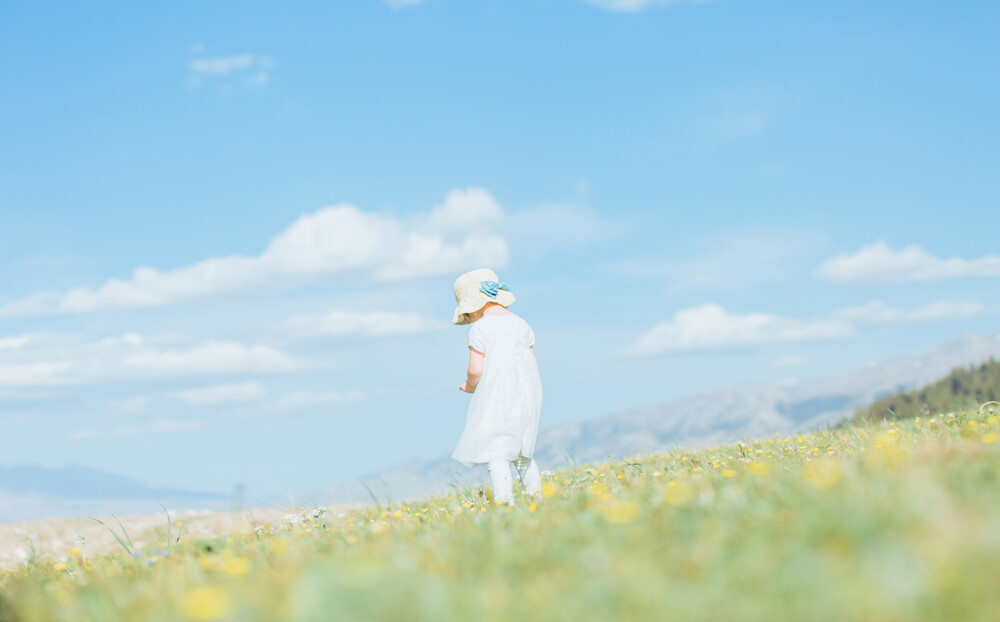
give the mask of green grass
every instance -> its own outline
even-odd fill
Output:
[[[326,514],[262,528],[256,537],[182,541],[171,552],[150,550],[138,558],[119,553],[85,560],[75,551],[65,563],[36,565],[0,575],[0,621],[89,620],[423,620],[444,621],[541,620],[884,620],[1000,620],[1000,426],[996,415],[971,412],[757,441],[696,451],[682,451],[560,471],[544,481],[546,500],[536,505],[519,496],[517,509],[494,507],[477,488],[412,504],[368,509],[340,517]]]

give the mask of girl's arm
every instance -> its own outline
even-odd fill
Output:
[[[470,354],[469,364],[467,372],[467,380],[460,385],[460,390],[469,393],[474,393],[483,373],[484,367],[484,354],[469,346]]]

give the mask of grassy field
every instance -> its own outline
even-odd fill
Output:
[[[367,620],[489,621],[494,620],[868,620],[999,620],[1000,611],[1000,419],[988,409],[985,413],[970,412],[749,442],[697,451],[681,451],[559,471],[544,480],[545,498],[540,504],[519,496],[517,508],[492,507],[486,491],[471,488],[420,502],[335,515],[317,508],[258,529],[254,537],[183,538],[168,552],[166,528],[159,548],[87,557],[85,550],[67,550],[65,562],[35,564],[0,575],[0,621],[79,620]]]

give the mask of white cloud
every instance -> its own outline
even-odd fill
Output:
[[[940,301],[910,310],[898,309],[877,300],[862,305],[836,310],[824,317],[808,320],[800,320],[767,313],[754,313],[744,314],[730,313],[717,304],[706,304],[677,311],[671,320],[660,322],[644,334],[633,344],[620,351],[627,355],[650,355],[671,352],[718,349],[787,342],[799,342],[843,338],[855,335],[859,324],[896,324],[969,319],[981,314],[1000,313],[1000,307],[974,302]],[[771,364],[775,367],[797,366],[801,364],[796,356],[778,358]]]
[[[991,278],[1000,276],[1000,256],[990,255],[975,259],[964,259],[956,257],[944,259],[932,255],[916,244],[897,250],[891,249],[885,241],[879,240],[852,253],[838,255],[824,262],[814,273],[817,278],[843,282],[858,282],[882,284],[931,280],[966,278]]]
[[[667,259],[660,257],[635,257],[618,262],[610,266],[611,271],[627,278],[663,280],[671,291],[695,289],[730,289],[737,286],[781,279],[787,276],[791,258],[800,253],[816,242],[816,236],[798,231],[735,231],[713,236],[708,239],[698,241],[698,247],[709,249],[696,256],[683,259]]]
[[[669,6],[687,3],[692,4],[700,4],[706,0],[585,0],[590,4],[603,9],[616,12],[638,12],[652,6]]]
[[[833,313],[832,317],[858,323],[887,324],[913,323],[918,322],[956,320],[965,320],[985,313],[997,313],[1000,309],[977,302],[964,302],[940,301],[911,310],[904,310],[890,306],[880,301],[872,301],[863,305],[842,309]]]
[[[790,368],[798,368],[810,364],[814,359],[813,355],[799,354],[790,354],[781,356],[771,361],[770,366],[777,369]]]
[[[295,391],[290,392],[275,400],[273,406],[278,409],[285,410],[292,410],[306,407],[319,406],[330,406],[350,402],[360,401],[367,398],[363,392],[356,390],[344,392],[337,392],[333,391],[327,392]]]
[[[303,315],[292,318],[286,323],[292,338],[327,337],[337,337],[355,335],[378,337],[418,334],[445,328],[446,324],[426,318],[416,313],[379,311],[373,312],[333,311],[322,315]]]
[[[510,254],[502,229],[505,217],[503,209],[485,189],[470,187],[464,190],[453,190],[446,195],[444,203],[434,207],[426,217],[420,216],[405,224],[392,221],[393,238],[379,242],[394,244],[392,249],[382,249],[381,262],[374,270],[374,278],[384,281],[395,281],[468,270],[470,266],[503,266],[508,262]]]
[[[285,352],[268,346],[222,341],[198,341],[169,337],[145,337],[132,333],[91,342],[79,336],[39,333],[24,335],[25,342],[18,350],[5,356],[0,366],[0,387],[21,388],[89,384],[119,380],[212,375],[217,374],[285,372],[302,368],[304,364]]]
[[[156,434],[180,432],[197,430],[203,427],[201,422],[190,420],[183,421],[171,418],[161,418],[142,424],[121,426],[105,430],[100,430],[91,428],[79,430],[72,435],[72,439],[83,440],[129,436],[139,434]]]
[[[443,203],[427,213],[408,220],[364,211],[347,204],[328,207],[300,217],[272,239],[263,252],[255,256],[213,257],[188,266],[163,271],[145,266],[136,267],[129,279],[111,279],[96,288],[80,287],[61,293],[43,292],[0,306],[0,317],[89,312],[106,309],[166,306],[238,292],[287,287],[292,284],[349,272],[367,274],[376,280],[390,281],[463,271],[477,266],[504,266],[510,258],[505,238],[498,230],[504,218],[503,210],[486,190],[471,187],[450,192]]]
[[[247,86],[263,86],[269,82],[271,69],[275,63],[269,56],[246,53],[234,55],[211,57],[202,57],[191,60],[189,66],[192,72],[194,85],[199,85],[208,80],[218,81],[224,84],[234,81],[241,81]]]
[[[677,311],[671,320],[660,322],[642,336],[632,345],[623,350],[624,354],[643,355],[748,346],[782,342],[798,342],[849,337],[855,333],[854,327],[846,321],[836,319],[798,320],[767,313],[752,313],[746,314],[730,313],[717,304],[706,304]]]
[[[172,396],[190,405],[212,405],[224,403],[258,401],[266,395],[266,389],[258,382],[241,382],[243,383],[222,384],[183,390],[174,392]]]
[[[760,110],[735,112],[727,111],[708,122],[707,129],[714,134],[720,137],[734,138],[759,136],[772,120],[771,114]]]
[[[422,4],[423,0],[384,0],[384,3],[391,8],[396,9],[400,9],[408,7],[416,6]]]
[[[0,350],[17,350],[24,346],[28,341],[28,336],[19,336],[17,337],[10,337],[0,338]]]
[[[151,401],[151,396],[147,395],[134,396],[135,397],[116,400],[111,400],[107,405],[116,410],[131,413],[144,411],[149,405]]]
[[[191,61],[190,65],[193,71],[200,73],[219,75],[228,75],[234,71],[247,69],[253,66],[256,62],[254,55],[248,54],[242,54],[233,56],[195,59]]]

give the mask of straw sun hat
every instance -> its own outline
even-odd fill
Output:
[[[496,273],[492,270],[483,268],[471,271],[462,275],[456,280],[454,289],[457,305],[452,320],[453,324],[461,325],[469,323],[466,314],[474,313],[490,302],[496,302],[506,308],[515,302],[515,297],[506,283],[500,281]]]

